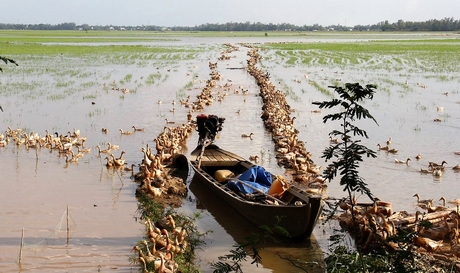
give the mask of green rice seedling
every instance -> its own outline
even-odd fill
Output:
[[[55,94],[47,96],[47,99],[50,100],[61,100],[66,98],[67,97],[63,94]]]
[[[124,77],[124,81],[126,82],[130,82],[132,79],[132,74],[128,74]]]
[[[94,86],[98,85],[97,84],[97,82],[93,81],[89,82],[85,82],[80,84],[81,87],[86,89],[87,88]]]
[[[95,95],[84,95],[83,98],[83,100],[90,99],[94,99],[98,97]]]
[[[157,80],[161,79],[161,74],[159,73],[155,73],[153,74],[149,74],[146,80],[145,79],[145,83],[148,85],[152,85],[155,84],[155,80]]]
[[[313,87],[322,93],[329,96],[332,96],[332,94],[328,89],[321,86],[315,81],[312,81],[310,82]]]

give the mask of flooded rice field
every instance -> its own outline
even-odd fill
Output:
[[[131,51],[99,54],[96,45],[93,53],[76,57],[70,54],[7,56],[19,62],[19,67],[1,64],[4,71],[0,76],[1,133],[20,128],[26,135],[65,134],[79,130],[82,137],[86,137],[85,147],[92,149],[75,163],[69,162],[57,150],[16,145],[12,139],[0,149],[1,180],[0,203],[0,272],[138,272],[139,266],[130,262],[132,248],[144,235],[144,225],[136,221],[137,201],[135,197],[136,184],[131,177],[131,171],[106,169],[104,158],[98,155],[96,146],[106,149],[109,143],[121,147],[113,153],[116,157],[124,150],[127,166],[140,164],[142,157],[141,148],[148,144],[167,126],[177,126],[187,121],[188,108],[179,102],[199,94],[209,78],[209,62],[218,62],[218,71],[223,77],[213,91],[227,93],[224,99],[206,107],[203,112],[225,117],[224,128],[217,140],[218,145],[244,157],[259,155],[261,164],[273,173],[284,174],[285,170],[277,165],[271,135],[265,131],[260,115],[262,104],[255,81],[245,70],[248,48],[238,44],[248,42],[261,47],[261,68],[270,74],[272,82],[286,94],[300,137],[318,165],[326,165],[320,155],[329,142],[328,133],[339,124],[323,124],[322,117],[329,112],[315,113],[312,101],[330,100],[334,95],[328,86],[347,83],[376,84],[378,88],[373,100],[365,104],[379,123],[363,122],[358,123],[370,136],[362,143],[376,150],[391,137],[391,147],[399,150],[395,155],[380,149],[377,159],[367,159],[361,166],[360,173],[376,197],[393,203],[393,209],[415,212],[415,192],[423,198],[459,198],[457,189],[460,173],[451,169],[460,162],[458,134],[460,130],[460,62],[448,52],[406,51],[346,51],[309,48],[308,44],[331,44],[344,39],[355,40],[356,47],[395,36],[363,36],[351,38],[258,38],[185,38],[152,45],[168,47],[164,52],[140,55]],[[191,181],[188,195],[179,211],[190,214],[201,211],[202,218],[196,224],[203,231],[213,230],[205,239],[207,244],[196,254],[204,272],[210,272],[209,263],[228,253],[232,245],[254,229],[204,188]],[[267,245],[263,251],[261,267],[245,264],[243,268],[253,272],[294,272],[298,270],[285,258],[300,259],[309,272],[324,272],[320,264],[327,249],[331,227],[319,224],[310,240]],[[395,45],[404,44],[405,39],[416,39],[421,45],[429,43],[434,49],[442,45],[446,37],[410,36],[399,38]],[[427,169],[429,161],[440,162],[447,161],[445,172],[439,177],[419,172],[420,168]],[[345,195],[337,181],[332,181],[324,195],[339,198]],[[239,45],[239,51],[232,52],[230,60],[217,60],[225,48],[224,43]],[[304,49],[290,50],[267,43],[294,42],[305,42]],[[130,131],[133,126],[145,128],[144,132],[122,135],[119,130]],[[191,135],[186,153],[196,148],[197,136]],[[241,134],[253,132],[253,140],[241,138]],[[395,164],[395,158],[402,160],[411,159],[409,164]],[[24,230],[24,247],[20,253],[21,237]],[[358,201],[368,202],[367,197],[358,196]],[[218,85],[230,85],[226,90]]]

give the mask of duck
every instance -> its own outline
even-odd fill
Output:
[[[459,198],[457,199],[453,199],[448,201],[449,204],[452,204],[458,206],[460,205],[460,199]]]
[[[132,131],[123,131],[123,129],[119,129],[119,131],[120,131],[122,135],[130,135],[134,132]]]
[[[402,164],[406,164],[407,166],[410,160],[411,162],[411,159],[409,158],[405,159],[407,160],[405,161],[400,160],[396,158],[394,159],[395,163]]]
[[[330,142],[331,143],[337,143],[335,144],[339,143],[339,139],[337,138],[332,138],[332,136],[329,136]]]
[[[106,150],[119,150],[119,145],[113,145],[109,142],[106,144],[108,145],[108,149]]]
[[[427,173],[425,174],[429,173],[432,173],[432,171],[427,169],[420,168],[420,172],[423,173]]]
[[[442,205],[441,205],[434,207],[428,206],[427,209],[428,213],[430,213],[440,211],[444,211],[448,210],[448,207],[446,207],[446,199],[443,197],[442,197],[438,200],[441,201],[442,201]]]
[[[441,164],[433,162],[429,162],[429,166],[431,166],[433,168],[441,168],[443,169],[445,164],[448,164],[444,159]]]
[[[151,185],[150,181],[147,181],[145,182],[147,186],[147,192],[151,194],[152,196],[156,197],[160,197],[162,195],[163,191],[161,188],[158,188]]]
[[[70,135],[75,138],[79,138],[80,136],[80,130],[75,128],[74,127],[74,132]]]
[[[150,249],[148,242],[145,240],[143,240],[139,242],[139,244],[143,244],[145,246],[147,253],[147,255],[155,255],[157,251],[156,250],[156,241],[154,240],[152,240],[152,245]]]
[[[83,140],[81,147],[79,146],[77,146],[77,149],[79,153],[90,153],[91,149],[91,147],[84,147],[85,140],[84,142]]]
[[[100,146],[98,144],[96,147],[98,150],[98,154],[104,153],[108,153],[106,154],[110,153],[110,150],[108,149],[101,150]]]
[[[393,149],[389,149],[388,152],[391,153],[396,154],[398,151],[398,149],[397,149],[391,148]]]
[[[259,156],[257,155],[251,155],[250,157],[249,155],[249,160],[257,162],[259,158]]]
[[[312,174],[317,175],[320,173],[322,166],[311,165],[307,160],[306,163],[306,168],[307,166],[306,170],[307,172]]]
[[[142,147],[141,151],[143,154],[144,155],[143,158],[144,165],[149,166],[151,165],[152,161],[147,154],[147,150],[143,147]]]
[[[104,158],[106,159],[106,163],[105,166],[109,168],[113,167],[114,165],[112,160],[107,156]]]
[[[420,153],[419,153],[414,157],[418,160],[420,160],[422,157]]]
[[[158,137],[153,140],[155,142],[155,146],[157,151],[157,153],[161,153],[161,152],[164,148],[164,147],[161,142],[161,141]]]
[[[255,134],[251,132],[250,134],[242,134],[241,137],[244,138],[251,138],[252,140],[252,136]]]
[[[417,193],[413,195],[413,197],[417,197],[417,203],[420,204],[425,204],[431,206],[433,202],[433,199],[429,199],[421,200],[419,194]]]
[[[453,167],[452,168],[452,169],[457,171],[460,170],[460,164],[458,164]]]
[[[389,146],[390,146],[392,142],[392,137],[390,136],[386,143],[388,147]]]
[[[166,118],[165,119],[166,123],[169,124],[175,124],[175,121],[171,121]]]
[[[155,257],[152,255],[148,255],[144,254],[141,248],[137,245],[136,246],[135,245],[131,251],[132,252],[138,251],[139,258],[143,258],[146,263],[150,263],[155,261]]]
[[[114,165],[118,167],[123,166],[124,166],[125,160],[123,157],[123,155],[125,152],[126,151],[122,151],[120,157],[116,158],[115,157],[113,154],[110,154],[113,160]]]
[[[69,154],[66,153],[65,155],[66,159],[66,163],[70,162],[71,163],[77,163],[78,161],[78,157],[76,157],[72,155],[71,159],[70,157],[69,159]]]
[[[349,199],[348,199],[343,198],[339,200],[338,204],[341,209],[345,211],[346,214],[350,209],[351,211],[352,205]],[[352,204],[354,205],[357,203]]]
[[[437,241],[427,238],[419,236],[415,236],[413,239],[413,242],[416,246],[424,248],[427,252],[434,252],[440,247],[443,245],[443,240]]]
[[[137,128],[137,127],[133,125],[132,127],[134,131],[140,131],[144,132],[145,130],[145,128]]]
[[[442,177],[443,173],[441,169],[434,169],[433,171],[433,175],[437,177]]]
[[[107,128],[103,128],[101,129],[102,133],[107,134],[108,133],[108,129]]]
[[[379,201],[379,199],[378,198],[374,198],[373,205],[369,208],[366,210],[366,214],[377,214],[378,212],[378,208],[377,201]]]
[[[438,201],[442,201],[442,206],[445,207],[446,205],[446,201],[445,197],[442,196]]]
[[[167,267],[165,267],[165,258],[163,253],[161,252],[159,252],[160,260],[161,261],[160,266],[158,270],[159,273],[172,273],[174,272],[171,268]]]
[[[70,152],[73,158],[74,157],[75,157],[79,159],[79,158],[83,158],[84,157],[84,153],[83,153],[79,151],[78,151],[76,155],[71,149]],[[78,146],[77,149],[79,148]]]
[[[387,146],[382,146],[379,144],[377,144],[379,150],[384,150],[388,151],[389,149],[389,147]]]
[[[134,164],[132,164],[129,166],[125,166],[123,170],[126,171],[133,171],[135,166],[137,165],[133,163]]]
[[[387,237],[390,237],[396,235],[396,229],[393,221],[387,219],[382,213],[378,212],[377,211],[377,216],[379,216],[382,220],[382,226],[383,230],[387,233]]]

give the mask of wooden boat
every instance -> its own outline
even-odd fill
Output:
[[[228,188],[228,183],[236,177],[255,166],[253,163],[231,152],[222,149],[212,143],[217,132],[221,128],[221,124],[208,125],[212,130],[205,130],[209,133],[202,133],[200,126],[200,120],[198,120],[198,130],[200,133],[200,139],[196,148],[188,159],[184,156],[175,158],[175,165],[181,165],[190,164],[195,172],[194,177],[211,189],[213,193],[249,221],[258,226],[266,226],[270,228],[277,226],[283,229],[276,229],[280,235],[293,238],[304,237],[309,237],[312,233],[315,226],[322,211],[323,203],[321,196],[317,195],[312,195],[295,185],[290,185],[280,198],[274,197],[256,190],[249,201],[246,195]],[[216,174],[223,170],[228,173],[234,174],[234,176],[219,182],[216,178]],[[236,179],[236,181],[244,184],[246,182]]]

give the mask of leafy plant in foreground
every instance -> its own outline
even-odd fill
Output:
[[[364,100],[373,98],[376,86],[369,84],[364,87],[357,83],[346,83],[345,88],[341,87],[329,86],[340,96],[329,101],[317,102],[313,102],[314,105],[318,105],[320,109],[327,108],[340,107],[341,111],[323,116],[323,122],[334,121],[341,121],[341,129],[332,131],[329,135],[343,140],[326,148],[323,153],[322,157],[327,161],[334,159],[336,160],[328,165],[324,172],[325,177],[330,181],[340,173],[340,184],[348,194],[349,200],[352,200],[355,192],[366,194],[369,198],[373,200],[373,195],[362,177],[360,177],[358,171],[359,163],[363,161],[363,156],[375,158],[376,156],[375,152],[365,146],[360,144],[361,140],[355,140],[352,138],[357,136],[369,138],[367,133],[351,122],[363,119],[371,119],[377,124],[377,122],[367,109],[360,104]],[[354,217],[352,208],[352,216]]]
[[[363,119],[370,119],[377,123],[373,116],[360,103],[367,99],[372,99],[375,92],[376,85],[367,85],[363,87],[357,83],[353,84],[347,83],[344,88],[331,86],[339,96],[339,98],[321,102],[312,102],[320,108],[327,108],[340,107],[340,112],[327,115],[323,118],[324,124],[328,121],[341,121],[341,129],[332,131],[329,135],[340,138],[342,141],[325,149],[322,156],[327,160],[336,159],[325,168],[324,174],[329,181],[340,175],[340,183],[348,195],[351,207],[352,223],[356,223],[353,198],[356,192],[363,193],[373,200],[373,196],[364,179],[359,176],[358,167],[364,156],[376,158],[375,152],[360,144],[360,140],[353,140],[354,137],[368,137],[367,133],[351,122]],[[423,258],[416,252],[412,243],[413,233],[398,228],[397,234],[382,242],[387,245],[392,244],[393,247],[375,249],[366,254],[361,251],[351,250],[338,242],[345,239],[344,233],[334,235],[330,238],[333,244],[331,252],[325,260],[328,273],[329,272],[433,272],[429,261]],[[333,208],[330,214],[335,214],[337,208]],[[357,232],[359,230],[352,227],[351,231]],[[435,272],[446,272],[441,270]]]
[[[351,205],[352,223],[355,223],[354,206],[354,197],[356,192],[365,194],[372,200],[374,199],[370,190],[362,177],[360,177],[358,171],[359,163],[363,161],[363,156],[375,158],[376,156],[375,152],[360,144],[361,140],[354,138],[359,137],[368,137],[367,133],[351,122],[363,119],[371,119],[377,124],[377,122],[367,109],[363,107],[360,103],[367,99],[372,99],[375,92],[376,85],[367,85],[364,87],[357,83],[346,83],[344,88],[340,86],[329,86],[338,94],[339,98],[335,98],[329,101],[317,102],[313,102],[314,105],[318,105],[320,109],[327,108],[340,108],[339,112],[327,115],[323,117],[323,122],[334,121],[341,121],[340,130],[334,130],[328,135],[342,140],[325,148],[322,157],[327,161],[334,159],[326,168],[324,172],[325,177],[330,181],[340,174],[340,184],[347,193]],[[367,271],[363,255],[358,252],[352,252],[344,251],[344,247],[339,245],[333,250],[331,254],[326,260],[326,265],[331,272],[344,272],[347,270],[351,270],[353,266],[360,269],[364,272]],[[345,271],[342,271],[344,266]]]

